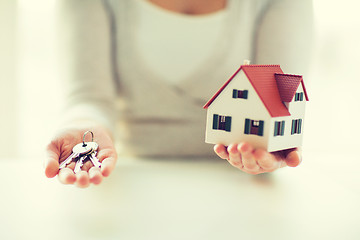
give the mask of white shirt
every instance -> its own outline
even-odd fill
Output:
[[[280,64],[285,72],[297,74],[304,73],[308,61],[312,30],[311,25],[312,21],[311,0],[228,0],[226,10],[205,16],[190,16],[168,12],[141,0],[74,1],[63,0],[60,15],[60,36],[63,72],[68,84],[67,122],[76,119],[91,119],[113,130],[123,148],[122,153],[145,156],[198,156],[213,155],[212,146],[204,143],[206,111],[201,107],[237,69],[244,59],[249,59],[258,64]],[[199,35],[194,34],[202,29],[203,33]],[[118,123],[115,129],[114,121]]]
[[[139,51],[141,59],[150,69],[164,80],[176,83],[189,76],[199,68],[216,46],[221,33],[222,25],[225,20],[226,10],[222,10],[211,14],[195,15],[186,15],[169,11],[155,5],[145,0],[135,0],[134,5],[139,17],[137,26],[135,31],[136,47]]]

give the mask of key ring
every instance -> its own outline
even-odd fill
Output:
[[[85,138],[88,133],[91,133],[92,137],[92,141],[91,139],[92,143],[94,139],[94,135],[92,131],[86,131],[83,136],[83,147],[87,146],[86,142],[85,144]]]

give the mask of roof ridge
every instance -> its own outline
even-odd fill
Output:
[[[249,65],[241,65],[241,67],[280,67],[280,65],[278,64],[264,64],[266,65],[262,64],[251,64]]]
[[[275,73],[275,75],[289,76],[296,77],[303,77],[303,75],[295,74],[281,73]]]

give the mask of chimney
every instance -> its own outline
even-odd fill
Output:
[[[246,59],[243,61],[243,65],[250,65],[250,60]]]

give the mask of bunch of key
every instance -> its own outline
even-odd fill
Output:
[[[96,158],[97,153],[98,145],[97,143],[93,141],[94,137],[93,133],[90,131],[88,131],[84,133],[83,138],[83,142],[78,144],[74,146],[72,150],[72,154],[60,164],[59,169],[65,168],[66,166],[72,162],[76,162],[75,169],[74,167],[74,172],[75,174],[80,171],[84,163],[88,161],[91,161],[94,166],[99,168],[101,167],[101,163],[97,157]],[[91,133],[92,137],[92,141],[90,142],[85,142],[85,136],[89,133]]]

